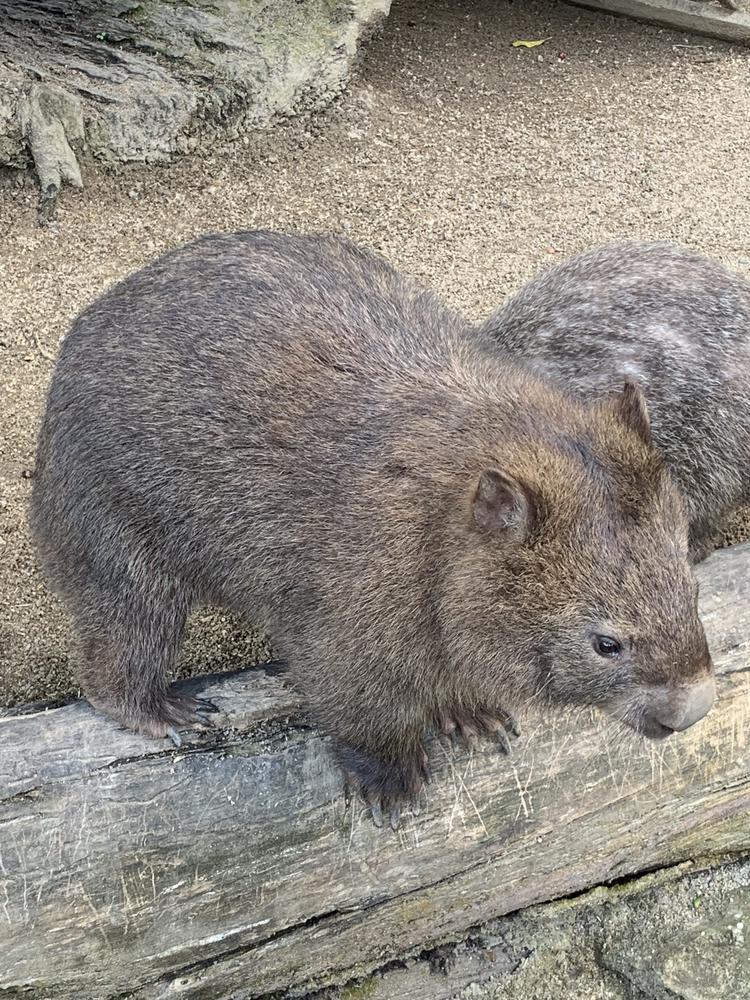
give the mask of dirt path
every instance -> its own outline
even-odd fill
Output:
[[[549,3],[413,2],[396,2],[383,36],[369,48],[359,79],[334,109],[311,124],[298,123],[217,151],[211,158],[109,177],[91,176],[83,194],[66,193],[57,232],[36,229],[32,186],[0,190],[0,679],[0,704],[66,695],[75,690],[68,666],[65,620],[36,575],[23,523],[35,429],[51,364],[59,339],[75,313],[112,282],[171,246],[207,230],[249,227],[342,231],[368,244],[478,318],[524,279],[558,256],[618,237],[660,237],[676,239],[750,273],[750,52]],[[204,614],[194,628],[183,669],[220,667],[264,656],[268,648],[234,621]],[[547,38],[545,45],[529,51],[510,47],[515,39]]]

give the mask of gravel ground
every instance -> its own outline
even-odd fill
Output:
[[[538,269],[557,258],[618,237],[672,238],[750,273],[750,113],[749,51],[548,2],[397,2],[381,36],[368,48],[358,78],[337,105],[312,122],[297,122],[172,166],[124,171],[113,177],[92,172],[82,193],[66,192],[56,230],[39,230],[35,224],[36,191],[12,177],[0,191],[0,391],[3,419],[0,435],[0,704],[66,697],[76,691],[68,663],[66,622],[37,575],[23,522],[35,432],[55,350],[73,316],[108,285],[170,247],[205,231],[248,227],[340,231],[378,250],[477,319]],[[267,658],[269,645],[237,621],[206,613],[195,621],[181,670],[214,669]],[[514,39],[544,39],[546,44],[531,50],[511,48]]]

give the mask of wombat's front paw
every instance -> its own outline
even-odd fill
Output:
[[[460,739],[469,746],[473,746],[478,737],[492,738],[496,741],[501,752],[509,754],[511,750],[509,736],[520,736],[520,729],[513,715],[501,709],[491,709],[482,706],[469,710],[458,707],[441,710],[436,714],[435,721],[436,729],[454,739]]]
[[[421,745],[412,753],[395,761],[388,761],[361,749],[340,743],[335,745],[335,755],[343,771],[347,785],[347,794],[352,790],[360,795],[370,808],[375,826],[382,827],[386,818],[394,831],[398,828],[402,804],[407,803],[416,804],[423,785],[431,780],[427,755]]]
[[[213,724],[209,716],[220,711],[210,700],[170,691],[162,697],[157,709],[150,712],[136,721],[135,728],[143,734],[157,738],[170,738],[176,747],[180,747],[182,743],[178,730],[197,726],[210,728]]]

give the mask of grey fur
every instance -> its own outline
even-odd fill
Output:
[[[375,256],[339,239],[256,233],[209,236],[170,253],[106,293],[79,317],[60,349],[40,437],[30,522],[50,581],[69,606],[80,643],[82,687],[93,704],[127,725],[155,736],[205,718],[206,708],[170,691],[168,678],[190,607],[208,603],[239,610],[270,627],[277,648],[290,662],[344,768],[378,806],[417,792],[425,775],[423,737],[430,724],[489,733],[514,724],[506,710],[532,697],[551,704],[595,704],[651,734],[650,691],[675,692],[712,672],[687,559],[687,524],[681,500],[656,451],[643,439],[637,390],[630,389],[589,407],[520,368],[496,364],[472,343],[463,320]],[[594,653],[590,632],[604,629],[622,636],[624,649],[616,663]]]
[[[647,396],[655,442],[662,451],[686,499],[691,525],[691,547],[697,560],[709,553],[728,513],[750,502],[750,284],[717,263],[686,249],[660,242],[612,244],[583,253],[545,271],[505,302],[480,328],[504,353],[589,398],[611,391],[627,376],[638,381]]]

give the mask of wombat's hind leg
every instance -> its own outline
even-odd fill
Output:
[[[210,701],[176,691],[169,685],[169,675],[180,648],[188,612],[187,602],[177,596],[173,587],[155,588],[147,594],[124,589],[109,593],[96,592],[95,603],[79,609],[76,615],[80,645],[80,680],[84,695],[92,705],[130,729],[155,738],[170,737],[177,746],[181,743],[177,731],[188,727],[211,725],[210,715],[219,710]]]
[[[347,785],[347,798],[351,789],[358,793],[370,808],[374,824],[381,828],[387,818],[394,831],[399,825],[402,805],[406,802],[417,803],[423,785],[431,780],[427,755],[421,744],[397,760],[385,760],[365,750],[339,743],[335,747],[335,755],[343,771]]]

